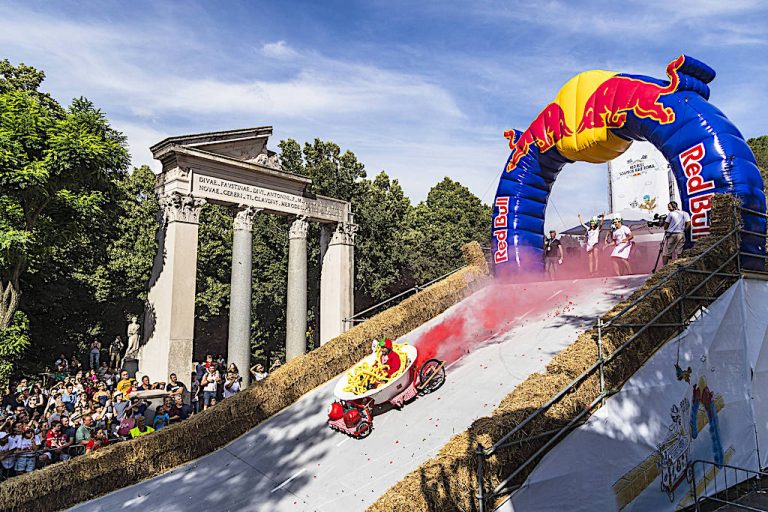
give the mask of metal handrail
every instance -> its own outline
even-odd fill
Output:
[[[461,266],[426,283],[414,286],[372,306],[349,317],[343,319],[343,323],[348,323],[363,322],[368,318],[357,318],[363,315],[379,308],[384,305],[388,304],[412,292],[418,292],[439,281],[457,272],[467,266]]]
[[[727,464],[721,464],[711,461],[698,459],[691,463],[691,490],[696,512],[700,512],[702,504],[708,501],[715,502],[718,506],[728,505],[750,511],[763,512],[765,511],[730,500],[730,490],[734,487],[753,479],[757,482],[768,478],[768,473],[761,470],[754,470]],[[696,465],[702,465],[701,475],[704,486],[703,493],[700,497],[696,476]],[[733,471],[734,479],[733,484],[729,486],[728,481],[728,470]],[[719,473],[723,475],[724,488],[720,490],[718,482]],[[711,480],[715,485],[712,493],[708,493],[708,485]],[[708,478],[706,468],[709,466],[714,474],[712,478]],[[744,473],[743,478],[739,478],[739,473]]]
[[[741,268],[739,259],[741,251],[737,250],[731,257],[726,259],[715,271],[700,271],[708,275],[698,285],[691,290],[684,292],[618,347],[607,357],[603,357],[602,348],[602,331],[609,327],[625,327],[615,322],[626,314],[654,292],[674,279],[679,279],[684,272],[699,273],[697,269],[691,268],[711,252],[735,235],[737,239],[737,247],[740,240],[741,228],[737,226],[692,260],[684,265],[677,265],[674,271],[653,286],[604,323],[601,317],[597,319],[598,341],[598,360],[562,389],[545,404],[532,413],[487,449],[478,445],[476,452],[478,456],[477,468],[479,512],[484,512],[486,499],[498,495],[507,490],[507,485],[540,455],[571,429],[573,425],[611,394],[606,391],[604,385],[604,366],[617,357],[636,339],[676,306],[681,306],[681,319],[679,324],[670,325],[670,328],[685,327],[690,319],[683,318],[685,300],[693,298],[708,301],[709,297],[696,296],[695,293],[714,277],[740,277]],[[564,427],[557,430],[554,436],[498,485],[493,490],[490,496],[486,495],[484,487],[484,460],[509,444],[508,440],[578,385],[596,370],[600,370],[600,393],[595,400]],[[738,274],[719,272],[735,260]]]

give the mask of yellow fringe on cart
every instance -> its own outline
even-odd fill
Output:
[[[351,392],[357,395],[361,395],[369,391],[369,386],[377,383],[381,385],[399,377],[404,371],[408,364],[408,357],[406,352],[401,348],[406,344],[393,344],[393,351],[400,357],[401,363],[399,370],[394,373],[391,377],[387,375],[388,365],[377,364],[375,367],[364,361],[359,363],[349,370],[347,376],[348,385],[342,389],[345,392]],[[381,347],[377,346],[376,353],[376,361],[380,361],[381,357]]]

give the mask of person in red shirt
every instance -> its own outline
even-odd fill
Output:
[[[379,341],[379,346],[381,350],[380,362],[384,365],[388,365],[386,371],[388,376],[391,377],[401,368],[401,361],[399,356],[393,349],[392,341],[388,338]]]
[[[45,447],[53,451],[50,454],[55,456],[53,460],[59,460],[64,461],[69,459],[69,455],[65,451],[71,444],[70,440],[66,433],[62,431],[62,424],[58,421],[53,421],[51,427],[48,431],[45,440]]]
[[[110,443],[107,438],[106,433],[103,429],[100,429],[95,432],[95,437],[88,441],[86,445],[86,454],[89,454],[97,450],[102,447],[106,446]]]

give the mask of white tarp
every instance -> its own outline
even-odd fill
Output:
[[[765,467],[768,445],[768,282],[742,279],[733,286],[682,334],[662,347],[586,424],[573,432],[544,457],[521,488],[499,508],[504,511],[673,511],[692,504],[689,467],[694,460],[719,462],[756,470],[758,447]],[[697,483],[701,481],[702,465],[696,465]],[[729,485],[735,483],[730,472]]]

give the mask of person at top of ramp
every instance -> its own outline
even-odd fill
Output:
[[[616,245],[611,254],[615,273],[617,276],[628,275],[632,273],[631,266],[629,260],[632,244],[633,235],[630,229],[622,224],[622,217],[616,216],[613,221],[613,230],[606,238],[606,245]]]
[[[588,257],[589,276],[597,274],[599,270],[599,262],[598,251],[596,250],[599,243],[599,237],[605,218],[605,211],[598,217],[592,217],[589,221],[589,225],[585,224],[580,213],[578,214],[578,218],[581,225],[585,230],[587,239],[586,244],[586,250]]]

